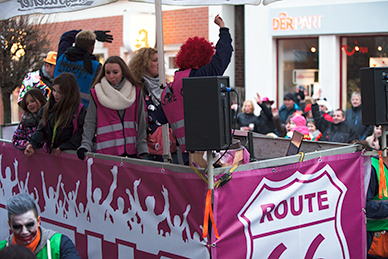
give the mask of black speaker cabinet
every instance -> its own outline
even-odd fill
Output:
[[[388,68],[382,67],[366,67],[360,69],[361,94],[362,98],[362,121],[364,125],[387,125],[388,123]]]
[[[196,151],[217,150],[226,149],[231,142],[231,122],[230,95],[225,88],[229,87],[229,77],[225,76],[213,76],[209,77],[199,77],[183,78],[184,119],[186,151]]]

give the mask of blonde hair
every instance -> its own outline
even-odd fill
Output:
[[[76,36],[75,41],[75,45],[86,49],[90,52],[95,43],[96,37],[95,33],[93,31],[89,30],[81,30]]]
[[[128,66],[131,72],[137,81],[141,81],[146,70],[151,64],[155,54],[158,52],[155,48],[144,47],[139,49],[134,52],[129,62]]]
[[[243,104],[242,111],[244,114],[245,112],[245,105],[246,103],[250,103],[252,107],[252,115],[254,112],[254,105],[252,101],[250,100],[245,100]]]

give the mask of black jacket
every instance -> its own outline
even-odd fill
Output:
[[[320,139],[322,141],[336,142],[343,143],[349,143],[354,140],[358,139],[356,133],[351,126],[344,121],[337,124],[331,122],[324,119],[319,110],[319,107],[316,103],[311,106],[316,127],[321,131],[322,135]]]
[[[254,131],[263,134],[267,134],[271,132],[275,133],[275,127],[272,118],[273,117],[271,109],[267,107],[264,103],[258,105],[262,108],[262,110],[255,123],[255,126]]]
[[[379,193],[379,183],[377,175],[375,168],[371,165],[371,175],[367,193],[366,202],[366,217],[372,219],[383,219],[387,217],[388,211],[388,204],[387,200],[382,201],[380,200],[373,200],[373,197]],[[373,241],[374,232],[370,231],[367,231],[367,250],[368,252]],[[383,257],[372,256],[368,255],[369,257],[376,258],[381,258]],[[387,168],[386,164],[384,162],[384,167]]]
[[[252,113],[251,114],[243,113],[239,113],[237,116],[237,124],[239,128],[246,126],[247,128],[249,125],[250,124],[255,124],[257,121],[257,116]]]
[[[346,119],[346,123],[350,125],[354,130],[359,140],[363,140],[370,135],[372,135],[373,131],[373,127],[372,125],[368,126],[362,124],[362,107],[361,105],[357,107],[352,107],[345,112]]]
[[[65,128],[58,127],[55,138],[53,144],[52,141],[53,131],[55,123],[53,114],[49,113],[46,125],[43,124],[41,119],[35,134],[31,138],[30,142],[34,149],[42,148],[46,142],[46,147],[49,153],[51,153],[51,150],[60,147],[60,151],[67,150],[77,150],[81,143],[83,130],[84,121],[86,114],[86,108],[87,107],[83,106],[79,113],[78,118],[78,129],[75,133],[73,123],[71,123]],[[44,105],[39,112],[42,113]],[[76,117],[73,115],[73,119]]]

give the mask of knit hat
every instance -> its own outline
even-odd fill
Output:
[[[321,99],[317,101],[317,104],[320,105],[325,106],[327,110],[327,112],[331,112],[333,110],[330,104],[324,99]]]
[[[273,100],[269,100],[269,98],[267,97],[263,97],[262,100],[262,102],[266,102],[270,103],[271,106],[274,102]]]
[[[310,111],[311,111],[311,104],[309,104],[311,103],[307,104],[304,110],[305,112],[306,113]]]
[[[306,121],[305,117],[300,115],[295,115],[297,116],[293,116],[290,120],[294,122],[297,126],[306,126]]]
[[[292,93],[288,93],[284,96],[284,100],[289,99],[287,100],[291,100],[295,102],[295,99],[293,94]]]
[[[53,65],[56,65],[57,54],[58,53],[54,51],[50,51],[50,53],[49,51],[46,58],[44,58],[44,60],[45,62]]]

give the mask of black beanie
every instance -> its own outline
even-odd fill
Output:
[[[291,100],[295,102],[295,99],[293,94],[291,93],[287,93],[284,97],[284,101],[286,99]]]

